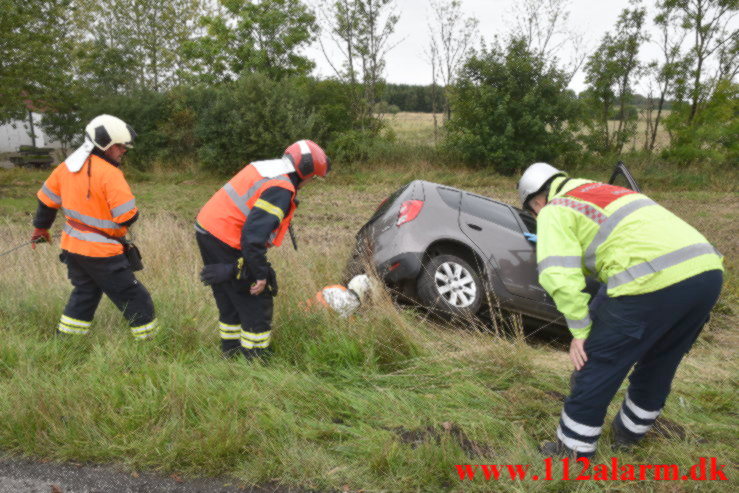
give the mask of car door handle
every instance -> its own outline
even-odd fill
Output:
[[[466,224],[472,229],[473,229],[477,231],[481,231],[482,229],[481,227],[475,224],[470,223]]]

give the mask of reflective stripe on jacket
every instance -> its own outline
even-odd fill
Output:
[[[48,207],[56,209],[62,208],[67,219],[75,221],[115,237],[124,237],[128,229],[121,225],[136,215],[137,209],[135,199],[121,170],[104,159],[92,154],[81,170],[75,173],[70,172],[64,163],[56,167],[37,193],[38,199]],[[61,247],[69,252],[92,257],[107,257],[123,254],[123,248],[120,242],[107,238],[103,235],[87,231],[81,231],[75,228],[68,222],[63,228]]]
[[[585,288],[585,275],[590,273],[607,285],[609,296],[637,295],[653,292],[709,270],[723,269],[721,257],[704,236],[691,226],[644,195],[625,188],[579,179],[570,180],[558,191],[565,178],[556,178],[552,184],[548,203],[541,211],[537,219],[537,257],[540,283],[553,298],[559,311],[564,314],[568,326],[576,338],[586,338],[592,326],[588,310],[589,295],[581,291]]]
[[[197,222],[204,230],[235,249],[241,250],[241,233],[251,210],[260,199],[262,192],[271,187],[280,187],[286,189],[292,193],[290,208],[286,216],[282,217],[282,210],[275,214],[282,220],[270,236],[269,246],[279,246],[282,242],[293,216],[296,206],[294,200],[296,189],[287,175],[280,175],[273,178],[264,178],[254,166],[248,165],[212,196],[200,211],[197,217]],[[270,204],[259,204],[263,209]]]

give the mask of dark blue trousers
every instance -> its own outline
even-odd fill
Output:
[[[714,270],[700,274],[658,291],[641,295],[605,298],[592,313],[593,327],[584,347],[589,360],[576,375],[570,396],[566,400],[557,433],[558,437],[569,449],[592,454],[601,432],[608,406],[627,374],[633,367],[625,400],[616,419],[636,438],[647,432],[663,408],[679,363],[692,346],[708,319],[721,291],[723,276],[721,271]]]

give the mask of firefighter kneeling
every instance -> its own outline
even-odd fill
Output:
[[[230,357],[242,352],[247,359],[265,356],[270,346],[273,298],[277,290],[276,276],[266,258],[266,248],[280,245],[287,231],[295,211],[297,190],[317,176],[325,177],[330,169],[330,163],[324,151],[311,140],[301,140],[289,146],[281,159],[254,162],[246,166],[215,194],[199,212],[196,223],[196,238],[205,265],[200,279],[211,286],[219,313],[221,346],[224,356]]]

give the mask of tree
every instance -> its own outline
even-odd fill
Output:
[[[390,41],[399,18],[396,12],[394,0],[328,0],[323,3],[323,22],[325,31],[341,54],[342,64],[338,65],[333,62],[322,42],[321,46],[328,61],[337,77],[349,84],[356,95],[355,109],[360,126],[374,132],[379,129],[379,122],[373,115],[376,104],[380,101],[386,55],[393,46]]]
[[[309,74],[314,65],[309,59],[299,54],[300,49],[312,42],[317,31],[315,15],[301,0],[220,0],[221,7],[218,12],[203,17],[200,22],[205,31],[203,35],[185,44],[184,52],[190,63],[189,69],[198,79],[207,83],[219,82],[238,79],[244,73],[263,73],[274,79],[288,76]]]
[[[429,55],[432,65],[433,86],[436,87],[437,81],[441,81],[446,96],[444,100],[444,113],[447,120],[451,115],[451,111],[448,101],[448,91],[455,82],[457,74],[462,64],[468,56],[470,49],[478,36],[478,20],[472,17],[465,18],[462,11],[460,0],[432,0],[430,4],[433,17],[429,22],[430,39],[429,50]]]
[[[665,124],[672,136],[671,146],[663,152],[663,157],[685,165],[698,162],[734,166],[739,162],[739,106],[739,84],[726,80],[722,80],[717,83],[712,96],[704,103],[691,124],[686,124],[685,115],[691,110],[690,102],[676,104],[678,109],[665,118]]]
[[[586,142],[591,149],[603,153],[615,152],[620,153],[628,139],[633,136],[636,130],[636,118],[628,118],[627,105],[633,97],[632,84],[636,76],[640,74],[642,67],[638,59],[639,47],[648,38],[644,30],[646,10],[637,3],[633,9],[624,9],[620,15],[613,34],[607,32],[598,48],[588,59],[586,66],[586,81],[589,85],[586,99],[595,113],[589,123],[591,133],[586,136]],[[614,115],[617,119],[616,128],[611,132],[609,121]]]
[[[692,44],[685,57],[688,68],[684,82],[677,89],[678,98],[687,97],[690,102],[690,110],[686,116],[688,125],[692,123],[704,102],[710,97],[717,83],[723,79],[731,80],[737,73],[737,63],[739,32],[731,27],[739,6],[739,0],[663,0],[658,3],[659,15],[666,17],[674,16],[678,20],[681,27],[687,31],[692,40]],[[716,61],[717,68],[713,74],[709,73],[710,61]]]
[[[569,72],[571,78],[578,72],[586,57],[583,47],[582,36],[568,26],[570,13],[568,9],[570,0],[522,0],[515,3],[515,18],[512,24],[511,37],[524,39],[529,50],[556,65],[563,64]],[[568,44],[573,54],[572,58],[566,62],[560,59],[560,54]]]
[[[578,104],[575,94],[567,90],[569,74],[551,65],[540,55],[530,52],[526,40],[512,38],[505,47],[497,46],[490,50],[485,49],[478,55],[472,56],[463,67],[453,92],[452,116],[447,125],[447,133],[444,146],[471,164],[490,165],[500,172],[511,174],[535,161],[566,161],[575,155],[579,148],[573,134],[578,130]]]
[[[85,15],[76,16],[75,28],[79,39],[78,62],[78,74],[97,90],[110,91],[114,93],[136,90],[146,90],[161,91],[176,85],[182,64],[181,46],[187,43],[196,27],[197,19],[203,14],[206,0],[170,0],[166,2],[153,2],[146,0],[109,0],[103,3],[92,0],[74,0],[80,12],[95,12],[95,16]]]
[[[654,19],[655,24],[660,30],[659,44],[662,54],[662,61],[653,61],[648,67],[654,82],[657,86],[658,95],[656,105],[653,97],[648,97],[646,116],[647,124],[644,148],[648,151],[653,151],[667,97],[674,94],[676,84],[680,83],[680,79],[687,70],[686,60],[681,56],[680,50],[685,38],[685,32],[680,27],[674,27],[678,24],[673,11],[667,10],[659,13]],[[656,106],[656,117],[651,118]]]
[[[81,109],[85,101],[90,99],[90,91],[79,83],[80,82],[70,79],[60,86],[58,91],[46,107],[40,125],[47,136],[61,143],[62,151],[65,155],[67,151],[82,135],[82,129],[86,122],[82,121]]]
[[[67,75],[67,62],[71,48],[69,33],[64,28],[73,12],[69,0],[29,0],[21,2],[14,0],[0,0],[0,30],[3,34],[0,38],[0,122],[13,118],[22,118],[26,116],[28,108],[41,108],[52,98],[56,88]]]

